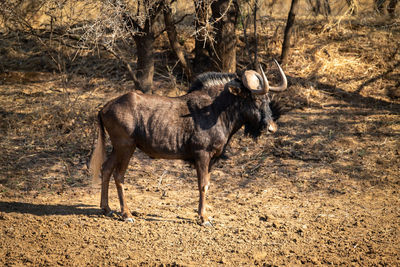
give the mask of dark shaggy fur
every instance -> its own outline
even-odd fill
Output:
[[[192,83],[187,93],[200,90],[205,92],[212,97],[216,97],[220,91],[224,90],[225,85],[229,82],[236,80],[237,83],[241,83],[236,74],[226,73],[208,72],[199,75]]]
[[[276,100],[273,99],[269,104],[269,106],[272,112],[272,117],[274,121],[276,121],[284,114],[282,105],[281,104],[281,103]]]

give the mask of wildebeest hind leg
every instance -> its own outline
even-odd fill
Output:
[[[117,160],[116,165],[114,172],[114,178],[118,194],[121,210],[122,216],[125,221],[133,222],[132,214],[130,212],[128,208],[124,192],[124,176],[127,168],[129,164],[130,159],[136,147],[129,147],[127,146],[118,150],[117,156]]]
[[[105,162],[102,167],[101,176],[102,181],[101,186],[101,201],[100,206],[104,213],[104,214],[109,215],[111,214],[111,210],[108,203],[108,194],[110,177],[115,167],[116,159],[116,155],[115,150],[113,150]]]

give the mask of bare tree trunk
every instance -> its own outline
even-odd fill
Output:
[[[216,30],[215,40],[216,56],[216,60],[219,66],[220,71],[233,73],[236,72],[236,49],[237,39],[235,30],[239,13],[239,6],[237,0],[218,0],[212,3],[212,16],[213,20]]]
[[[331,15],[331,8],[329,2],[329,0],[324,0],[324,11],[325,17],[327,17]]]
[[[281,64],[283,65],[287,63],[287,61],[290,45],[290,41],[292,33],[292,29],[295,21],[296,12],[297,14],[299,0],[292,0],[291,7],[289,12],[287,21],[284,34],[284,40],[282,45],[281,60]]]
[[[150,92],[153,86],[154,68],[154,46],[155,38],[152,33],[148,33],[144,35],[138,35],[134,37],[135,42],[137,50],[137,58],[138,56],[136,75],[137,81],[135,81],[135,84],[138,89],[144,92]]]
[[[175,54],[179,60],[184,70],[186,75],[190,82],[192,79],[192,69],[190,65],[188,63],[186,59],[185,52],[184,48],[179,44],[178,39],[178,35],[176,29],[174,20],[173,20],[171,8],[169,6],[165,5],[163,11],[164,17],[164,21],[169,41],[171,47]]]
[[[395,17],[395,13],[396,5],[398,4],[398,0],[390,0],[389,4],[388,5],[387,10],[390,16],[393,18]]]
[[[239,12],[241,12],[240,19],[241,17],[241,22],[243,26],[243,37],[245,44],[245,51],[244,51],[247,57],[250,58],[251,53],[250,52],[250,47],[248,39],[247,29],[249,24],[250,18],[250,16],[248,15],[244,16],[242,11]]]
[[[249,11],[244,18],[242,14],[243,34],[245,45],[245,52],[248,59],[251,63],[252,65],[251,69],[252,68],[258,71],[259,60],[258,57],[258,46],[257,23],[257,17],[258,5],[259,1],[255,0],[253,4],[254,4],[252,8],[252,15],[250,15],[250,9]],[[254,41],[253,39],[250,45],[249,41],[249,38],[247,32],[247,28],[248,28],[251,21],[251,18],[253,18],[253,23],[254,37],[253,35]],[[274,0],[270,6],[274,5],[276,2],[276,0]],[[248,6],[250,6],[250,3],[248,3]]]
[[[261,71],[257,69],[259,65],[258,52],[258,44],[257,25],[257,16],[258,4],[258,0],[255,0],[254,7],[253,18],[254,36],[254,46],[255,44],[254,51],[254,56],[253,67],[259,71]]]
[[[196,16],[195,21],[195,28],[196,32],[195,39],[195,46],[194,53],[195,51],[194,66],[194,72],[202,72],[211,69],[211,62],[208,51],[210,51],[210,41],[209,34],[207,27],[208,22],[209,24],[208,17],[208,8],[211,0],[194,0]]]
[[[323,16],[328,17],[331,13],[331,8],[329,2],[329,0],[313,0],[308,0],[309,5],[310,5],[315,16],[319,15],[320,14],[325,15]],[[351,1],[353,0],[346,0],[347,2]],[[321,2],[321,1],[322,1],[322,5]]]
[[[163,6],[161,1],[151,2],[144,1],[145,9],[145,18],[144,23],[140,23],[135,16],[131,16],[127,11],[123,13],[123,19],[126,23],[126,27],[131,30],[131,34],[135,42],[137,50],[137,67],[134,80],[136,88],[144,92],[150,92],[153,86],[154,68],[154,45],[157,34],[157,20],[162,10]],[[140,12],[139,6],[137,12]]]

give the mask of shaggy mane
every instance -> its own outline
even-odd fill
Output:
[[[227,83],[237,78],[238,78],[236,74],[228,73],[208,72],[206,73],[200,74],[196,79],[191,85],[189,89],[188,93],[199,90],[207,89],[211,88],[222,87]]]

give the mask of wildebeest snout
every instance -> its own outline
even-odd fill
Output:
[[[272,120],[271,119],[268,123],[268,132],[273,133],[275,133],[277,131],[278,127],[276,123],[277,122],[275,122]]]

